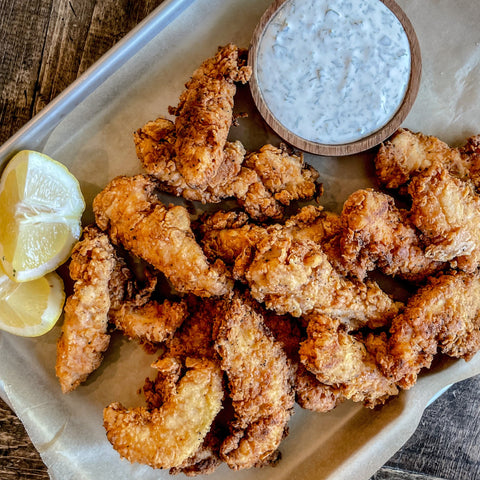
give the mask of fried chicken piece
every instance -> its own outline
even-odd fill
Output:
[[[174,474],[183,473],[188,476],[195,476],[201,474],[207,474],[211,473],[222,463],[219,454],[221,442],[225,435],[219,422],[217,416],[214,421],[210,430],[205,437],[203,442],[193,455],[189,457],[178,466],[170,468],[169,473]],[[181,375],[181,364],[178,358],[170,356],[170,352],[168,352],[165,357],[161,358],[151,366],[158,369],[157,377],[154,380],[146,379],[143,389],[147,405],[147,410],[159,409],[166,400],[176,393],[176,386]]]
[[[164,394],[166,398],[160,407],[152,409],[141,407],[127,409],[118,403],[113,403],[104,409],[104,425],[108,439],[121,456],[132,462],[147,464],[154,468],[170,468],[179,466],[198,451],[210,429],[213,421],[221,409],[223,396],[222,374],[216,363],[207,359],[186,359],[185,364],[187,371],[177,382],[170,381],[168,390]],[[179,374],[175,366],[178,360],[163,359],[157,369],[167,368],[168,374],[174,378]]]
[[[368,272],[378,268],[387,275],[399,277],[410,281],[419,282],[444,267],[444,263],[435,260],[427,256],[425,246],[420,238],[420,232],[410,220],[407,211],[396,207],[393,198],[383,193],[377,192],[372,189],[354,191],[345,202],[341,213],[342,230],[339,241],[341,256],[341,261],[346,271],[360,279],[364,279]]]
[[[155,120],[148,122],[134,133],[134,139],[137,155],[147,173],[151,174],[158,180],[161,190],[192,201],[199,201],[203,203],[217,203],[231,194],[227,189],[227,184],[240,174],[242,164],[246,152],[241,142],[226,142],[222,162],[215,177],[211,180],[211,184],[202,189],[189,186],[181,174],[177,165],[180,161],[175,152],[176,135],[175,124],[166,118],[160,117]]]
[[[215,56],[204,61],[200,67],[193,73],[192,77],[185,86],[186,90],[181,94],[178,106],[169,109],[169,113],[177,117],[175,121],[176,136],[175,151],[180,160],[177,164],[179,171],[190,187],[205,188],[216,175],[223,161],[224,149],[232,122],[233,114],[233,99],[236,92],[235,82],[247,83],[252,73],[251,67],[247,65],[247,50],[237,48],[233,43],[220,48]]]
[[[396,189],[408,183],[417,174],[427,169],[435,163],[440,163],[454,176],[464,180],[469,180],[478,188],[480,184],[480,158],[479,154],[480,136],[470,137],[464,146],[459,148],[452,148],[434,136],[427,136],[421,133],[414,133],[406,129],[400,129],[386,142],[381,146],[375,159],[377,178],[387,188]]]
[[[98,226],[104,231],[108,231],[114,244],[121,244],[135,255],[144,260],[163,273],[179,292],[190,292],[202,297],[225,295],[232,290],[232,281],[223,263],[218,261],[210,265],[195,239],[190,226],[190,218],[186,209],[181,206],[165,207],[155,195],[156,183],[149,177],[139,175],[132,177],[116,177],[94,199],[93,208]]]
[[[141,306],[137,306],[129,302],[124,302],[121,307],[110,312],[110,319],[115,325],[119,329],[128,337],[134,339],[139,339],[140,343],[153,344],[153,345],[161,343],[172,337],[175,332],[183,322],[188,314],[187,305],[185,301],[173,302],[167,299],[162,303],[152,300]]]
[[[240,142],[226,143],[223,160],[214,179],[204,188],[194,188],[188,185],[180,173],[177,164],[181,159],[175,155],[174,147],[176,134],[173,122],[161,117],[153,121],[149,122],[137,131],[134,135],[137,155],[146,171],[156,177],[162,190],[189,200],[205,203],[216,203],[231,197],[235,198],[251,217],[256,219],[279,218],[284,214],[281,205],[288,205],[295,200],[312,198],[319,188],[315,182],[319,174],[311,167],[304,165],[302,156],[287,153],[286,148],[277,148],[271,145],[265,145],[257,152],[249,154],[244,161],[245,150]]]
[[[180,358],[195,357],[214,359],[218,359],[218,355],[214,348],[213,327],[218,318],[222,318],[224,309],[224,304],[222,300],[216,299],[201,299],[196,297],[190,296],[187,301],[189,316],[171,339],[166,344],[168,355]]]
[[[208,231],[201,240],[202,247],[207,257],[212,260],[218,257],[228,265],[234,266],[233,273],[235,279],[242,279],[246,268],[250,264],[252,256],[257,244],[262,240],[268,236],[268,230],[261,226],[253,224],[247,224],[237,228],[214,230]]]
[[[317,187],[315,183],[319,175],[317,171],[309,166],[305,166],[303,160],[303,155],[289,154],[285,146],[278,148],[268,144],[263,146],[256,152],[249,154],[245,159],[244,166],[256,172],[259,176],[266,189],[273,194],[275,199],[284,205],[288,205],[295,200],[313,198],[317,191]]]
[[[222,259],[228,264],[234,263],[234,277],[248,284],[253,298],[281,315],[288,313],[297,317],[314,311],[340,317],[355,329],[367,323],[372,326],[383,326],[398,312],[399,304],[393,301],[375,282],[369,281],[363,282],[346,278],[338,272],[319,243],[325,235],[332,235],[332,225],[337,223],[328,215],[323,218],[321,209],[311,206],[306,208],[283,225],[279,224],[263,227],[247,224],[235,229],[207,230],[202,241],[203,246],[209,257]],[[219,224],[223,226],[222,215],[218,215]],[[211,220],[210,227],[215,226],[215,220]]]
[[[116,253],[107,235],[90,225],[84,229],[83,238],[74,246],[69,267],[70,277],[75,281],[73,294],[68,297],[65,306],[65,316],[61,335],[57,343],[56,375],[59,379],[63,394],[72,391],[81,383],[99,366],[110,341],[110,336],[107,332],[108,316],[113,300],[114,305],[125,293],[125,283],[129,280],[124,261]]]
[[[411,217],[412,221],[423,234],[429,242],[426,253],[431,259],[443,262],[451,262],[455,260],[457,267],[470,273],[475,271],[479,265],[480,261],[480,198],[473,190],[470,185],[454,177],[440,164],[434,164],[424,172],[418,175],[411,181],[408,190],[412,198]]]
[[[305,340],[305,336],[297,320],[287,315],[280,316],[268,311],[263,312],[265,325],[271,331],[275,338],[281,345],[292,365],[294,372],[294,386],[296,397],[296,401],[302,408],[318,412],[326,412],[331,410],[341,403],[345,398],[337,387],[322,383],[310,372],[305,367],[300,361],[299,350],[301,341]]]
[[[224,198],[232,197],[236,198],[238,202],[253,219],[263,221],[269,218],[278,219],[282,217],[284,213],[283,209],[279,203],[261,181],[257,172],[246,167],[242,167],[239,175],[231,179],[231,183],[225,184],[225,194]]]
[[[212,215],[202,219],[202,237],[201,244],[207,256],[211,259],[220,258],[229,265],[235,265],[236,278],[240,278],[244,275],[246,266],[251,262],[252,255],[260,241],[268,237],[270,231],[275,231],[280,228],[286,231],[299,241],[310,240],[317,243],[323,243],[328,239],[334,236],[339,229],[338,216],[329,212],[325,212],[321,207],[309,205],[304,207],[295,215],[287,219],[284,225],[274,225],[270,227],[266,227],[250,223],[246,217],[240,213],[219,211]]]
[[[319,381],[326,384],[337,386],[343,396],[356,402],[363,402],[365,406],[372,408],[377,405],[383,404],[391,396],[398,394],[398,390],[394,382],[385,376],[377,364],[374,355],[367,350],[362,340],[347,332],[341,322],[337,319],[323,315],[311,314],[308,319],[307,333],[308,337],[300,346],[299,352],[301,360],[309,371],[316,375]]]
[[[381,365],[385,374],[389,376],[403,388],[407,389],[413,386],[421,369],[430,367],[433,357],[438,351],[450,356],[468,360],[480,349],[480,275],[478,271],[473,274],[454,272],[433,277],[409,300],[403,312],[392,320],[387,348],[378,349],[377,359]]]
[[[216,299],[201,299],[197,297],[191,296],[186,299],[189,315],[171,339],[167,340],[165,344],[167,357],[173,357],[181,359],[192,358],[206,358],[219,363],[220,359],[214,348],[213,331],[213,326],[219,316],[223,314],[224,304],[222,300]],[[183,473],[188,476],[211,473],[221,464],[220,451],[221,444],[226,436],[225,419],[217,417],[210,431],[202,444],[194,454],[177,467],[170,469],[171,474]],[[158,397],[158,390],[163,391],[163,381],[158,387],[157,382],[152,382],[147,379],[146,386],[148,396]]]
[[[219,456],[220,447],[223,435],[221,431],[216,431],[218,430],[214,424],[206,436],[202,444],[192,456],[187,459],[180,465],[176,467],[172,467],[169,471],[170,474],[174,475],[182,473],[188,476],[206,475],[214,472],[222,462]]]
[[[221,358],[221,367],[227,374],[230,395],[235,413],[235,417],[231,425],[231,433],[224,441],[221,448],[221,455],[230,468],[237,470],[248,468],[272,458],[286,432],[287,423],[292,413],[294,398],[292,368],[281,346],[266,328],[261,314],[257,312],[251,304],[237,294],[225,308],[224,316],[216,329],[216,338],[215,347]]]
[[[373,327],[385,325],[398,311],[399,304],[393,301],[375,282],[368,280],[364,282],[347,279],[336,271],[319,245],[309,240],[298,241],[282,230],[271,231],[269,236],[258,244],[252,260],[245,272],[245,279],[254,298],[279,314],[289,313],[297,317],[312,312],[322,313],[340,318],[353,329],[366,324]]]

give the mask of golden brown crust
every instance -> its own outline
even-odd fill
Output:
[[[308,338],[301,345],[299,352],[301,360],[309,371],[316,375],[320,382],[337,387],[345,398],[360,402],[371,408],[386,401],[391,396],[398,394],[398,390],[394,382],[383,374],[376,362],[375,356],[368,351],[362,341],[346,331],[339,320],[323,315],[309,315],[307,330]]]
[[[326,412],[335,408],[338,404],[342,403],[345,398],[337,387],[322,383],[300,363],[299,349],[301,341],[305,340],[306,336],[297,319],[292,318],[288,315],[276,315],[269,311],[264,311],[263,314],[265,324],[272,333],[277,341],[279,342],[291,363],[294,371],[294,385],[296,401],[302,408],[318,412]]]
[[[414,177],[408,188],[409,193],[412,197],[411,218],[413,222],[426,238],[429,244],[426,251],[427,256],[432,259],[443,262],[451,262],[455,266],[468,272],[474,272],[480,264],[480,198],[469,184],[453,176],[440,163],[436,163],[422,173]]]
[[[246,151],[240,142],[226,142],[224,149],[223,160],[215,176],[205,188],[195,188],[188,185],[179,170],[178,165],[180,160],[175,151],[176,134],[174,122],[160,116],[156,120],[148,122],[134,133],[134,139],[137,155],[147,173],[153,175],[158,180],[160,189],[177,196],[183,196],[185,199],[205,203],[217,203],[233,193],[226,191],[226,185],[239,175]]]
[[[277,224],[266,227],[247,224],[236,229],[224,229],[207,231],[203,238],[203,246],[211,258],[219,257],[229,263],[234,263],[234,277],[243,281],[248,285],[253,298],[279,314],[290,314],[297,317],[313,311],[339,317],[354,328],[366,324],[378,326],[388,323],[389,319],[398,312],[399,306],[372,281],[363,282],[346,278],[336,270],[319,243],[326,234],[332,235],[332,220],[330,216],[323,216],[321,209],[310,206],[303,209],[283,225]]]
[[[134,134],[137,155],[146,171],[157,179],[162,190],[188,200],[199,201],[203,203],[216,203],[231,197],[235,198],[251,217],[258,220],[269,218],[280,218],[284,215],[282,205],[289,205],[292,201],[313,198],[321,189],[315,182],[319,174],[311,167],[304,165],[302,156],[288,153],[286,148],[277,148],[271,145],[265,145],[259,151],[249,154],[244,160],[245,150],[240,142],[226,142],[222,161],[216,174],[204,188],[189,186],[180,171],[181,158],[177,156],[174,147],[176,136],[173,122],[161,117],[154,121],[148,122]]]
[[[262,183],[268,191],[272,193],[275,199],[284,205],[288,205],[294,200],[314,198],[318,188],[315,182],[319,175],[312,167],[305,166],[303,160],[303,155],[289,154],[285,146],[278,148],[268,144],[262,147],[256,152],[249,154],[245,159],[244,166],[253,170],[258,174]]]
[[[233,108],[233,98],[236,91],[235,81],[245,83],[249,80],[252,68],[246,65],[246,51],[239,49],[232,43],[220,48],[215,56],[203,62],[201,66],[194,72],[191,79],[186,85],[186,89],[180,97],[179,106],[170,109],[170,113],[176,115],[175,125],[176,135],[175,151],[180,160],[177,165],[179,171],[189,186],[202,189],[208,186],[217,173],[223,161],[224,149],[232,122]]]
[[[309,410],[321,413],[332,410],[342,403],[346,398],[342,391],[338,386],[330,385],[320,382],[316,376],[308,370],[303,364],[299,364],[297,369],[295,382],[296,400],[300,407]]]
[[[215,299],[201,299],[191,296],[187,302],[189,315],[175,335],[167,343],[168,354],[179,358],[196,357],[214,359],[219,359],[214,347],[213,329],[218,319],[222,317],[224,309],[224,304],[223,300]]]
[[[140,407],[128,409],[115,402],[104,409],[104,424],[108,439],[121,456],[132,462],[144,463],[154,468],[167,468],[178,467],[198,450],[211,427],[212,423],[222,406],[223,392],[222,375],[216,363],[206,360],[187,360],[186,364],[187,370],[175,386],[175,391],[170,392],[165,401],[159,408],[151,409]]]
[[[65,316],[61,335],[57,343],[56,375],[59,379],[62,391],[66,393],[73,390],[89,376],[100,364],[110,341],[110,336],[107,332],[108,322],[108,315],[111,304],[110,296],[112,289],[111,280],[116,269],[122,270],[123,263],[116,254],[107,236],[95,227],[86,227],[83,233],[83,237],[74,247],[69,268],[71,277],[75,281],[73,294],[67,298],[65,309]],[[123,291],[123,282],[117,282],[118,289],[112,288],[118,295],[119,290]]]
[[[173,302],[167,299],[160,303],[156,301],[152,300],[141,306],[137,306],[128,302],[124,302],[120,308],[110,312],[110,319],[115,325],[119,329],[128,337],[152,344],[159,344],[172,337],[176,330],[181,326],[187,315],[187,305],[185,301]]]
[[[387,275],[398,277],[411,281],[418,282],[422,281],[428,276],[445,267],[443,263],[432,258],[426,254],[426,247],[420,237],[421,233],[410,220],[407,212],[396,207],[393,198],[383,193],[377,192],[372,189],[364,189],[355,192],[345,201],[341,215],[342,229],[339,240],[341,255],[341,261],[346,271],[360,279],[364,279],[368,272],[378,268]]]
[[[256,246],[255,254],[245,273],[245,279],[254,298],[279,314],[289,313],[297,317],[315,311],[340,318],[354,328],[367,324],[378,326],[386,324],[392,316],[397,313],[399,306],[372,281],[362,282],[347,279],[336,271],[319,245],[309,240],[299,241],[281,230],[273,232]]]
[[[468,274],[461,271],[430,278],[426,286],[422,287],[408,302],[403,313],[393,319],[387,347],[379,351],[377,358],[387,376],[388,375],[403,388],[409,388],[414,384],[421,369],[430,367],[433,358],[438,350],[447,355],[468,359],[480,349],[480,273]]]
[[[451,173],[460,178],[467,178],[469,171],[468,153],[469,149],[467,144],[464,149],[464,156],[461,149],[451,148],[445,143],[433,136],[428,136],[421,133],[414,133],[406,129],[400,129],[387,141],[381,146],[375,159],[377,179],[387,188],[396,189],[408,183],[412,177],[428,168],[434,163],[442,163]],[[472,138],[472,146],[475,139]]]
[[[232,288],[232,283],[222,261],[210,265],[195,239],[190,226],[190,218],[186,208],[179,206],[165,207],[155,195],[155,183],[151,178],[141,175],[131,177],[116,177],[94,198],[93,207],[97,223],[101,229],[108,231],[113,242],[122,244],[126,249],[149,263],[164,274],[179,292],[189,292],[205,297],[227,294]]]
[[[221,368],[226,372],[230,396],[235,414],[235,418],[231,425],[231,433],[224,441],[221,448],[221,456],[230,468],[237,469],[249,468],[262,461],[276,451],[286,431],[286,425],[290,417],[294,403],[293,372],[289,361],[280,345],[273,337],[264,324],[262,315],[254,309],[253,304],[236,295],[225,307],[225,312],[216,329],[215,347],[221,358]]]

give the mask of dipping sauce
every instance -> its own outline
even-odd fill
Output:
[[[411,58],[409,40],[401,23],[391,10],[379,0],[287,0],[278,10],[266,26],[260,41],[254,74],[261,94],[272,115],[287,129],[306,140],[324,144],[337,145],[355,141],[368,136],[384,126],[395,114],[401,105],[409,83],[411,67]]]

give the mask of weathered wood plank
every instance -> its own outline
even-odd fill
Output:
[[[477,376],[454,385],[449,390],[426,409],[419,426],[415,434],[394,457],[387,462],[388,467],[419,472],[429,476],[454,480],[468,480],[480,477],[480,403],[477,398],[480,390],[480,377]]]
[[[371,480],[446,480],[445,478],[435,477],[414,472],[410,472],[398,469],[388,467],[384,467],[375,474],[375,475],[371,477]]]
[[[17,2],[6,0],[0,0],[0,7],[0,119],[0,143],[2,143],[32,117],[34,110],[34,100],[38,86],[38,74],[41,66],[44,41],[49,24],[50,12],[53,4],[53,0],[33,0],[26,2]],[[20,36],[18,32],[23,32]]]
[[[7,405],[0,398],[0,478],[3,480],[23,479],[28,480],[48,480],[48,476],[47,469],[43,463],[38,453],[33,447],[25,430],[21,422],[13,413]]]
[[[42,109],[155,8],[164,0],[143,0],[134,2],[130,0],[106,0],[99,2],[92,0],[34,0],[27,2],[13,2],[9,0],[0,0],[0,143],[4,142],[34,115]]]

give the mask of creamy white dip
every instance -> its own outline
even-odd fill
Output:
[[[306,140],[333,145],[351,142],[366,137],[388,123],[400,106],[405,95],[410,76],[411,58],[408,38],[400,20],[379,0],[288,0],[278,10],[266,27],[259,44],[255,72],[257,83],[266,105],[277,120],[286,128]]]

